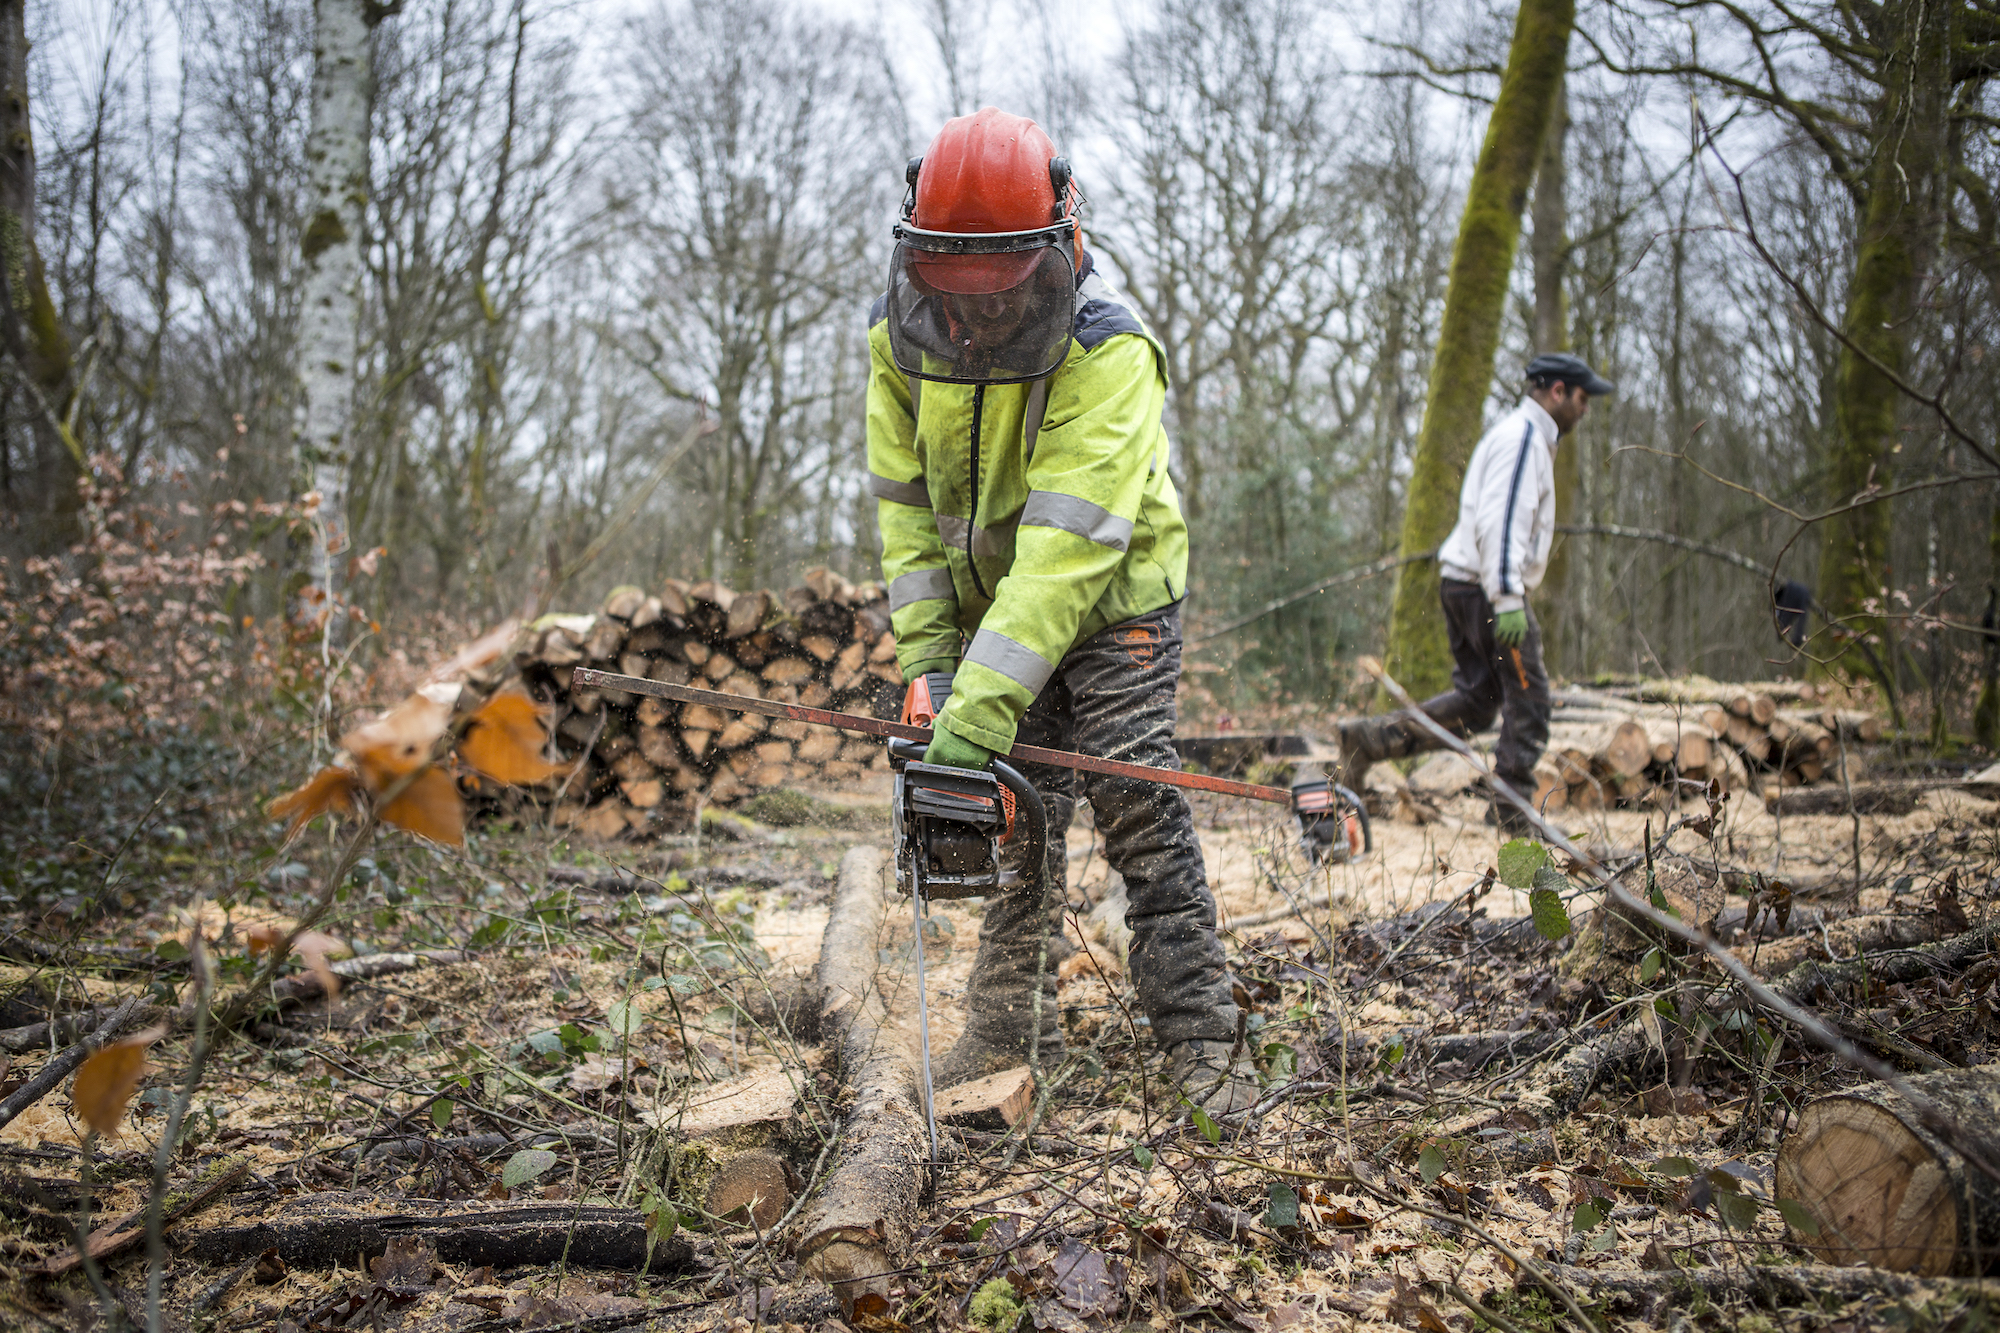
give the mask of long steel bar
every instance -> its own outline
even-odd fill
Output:
[[[579,667],[573,674],[572,687],[590,687],[644,695],[839,728],[879,736],[925,741],[931,739],[931,729],[859,715],[726,693]],[[1292,794],[1286,789],[1084,755],[1018,743],[1007,753],[1009,757],[1034,763],[1117,776],[1290,806]]]

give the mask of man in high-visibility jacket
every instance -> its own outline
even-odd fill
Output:
[[[1104,285],[1081,241],[1070,169],[1035,122],[989,108],[946,123],[923,158],[912,160],[887,292],[870,313],[871,376],[867,397],[868,454],[901,669],[909,680],[938,670],[955,674],[926,761],[978,770],[1020,741],[1162,767],[1179,767],[1172,741],[1181,647],[1178,607],[1187,587],[1188,535],[1166,463],[1164,350],[1133,309]],[[1190,810],[1177,788],[1085,773],[1080,783],[1129,897],[1130,968],[1155,1041],[1168,1052],[1170,1085],[1213,1115],[1240,1113],[1254,1103],[1256,1084],[1239,1046],[1239,1023]],[[1027,765],[1049,814],[1050,844],[1041,885],[986,902],[963,1034],[933,1071],[943,1087],[1022,1062],[1033,1047],[1047,1069],[1062,1050],[1051,964],[1067,952],[1059,925],[1077,773]]]
[[[1543,578],[1555,529],[1554,458],[1560,437],[1569,433],[1588,411],[1590,397],[1611,393],[1615,387],[1572,353],[1537,355],[1524,370],[1528,390],[1520,403],[1490,428],[1474,448],[1463,480],[1458,522],[1439,550],[1441,607],[1455,664],[1451,690],[1426,701],[1421,708],[1437,725],[1463,736],[1485,729],[1498,713],[1502,725],[1494,753],[1494,775],[1526,798],[1535,795],[1534,769],[1547,743],[1551,706],[1540,629],[1526,602]],[[1402,713],[1385,717],[1344,721],[1339,727],[1343,783],[1357,791],[1373,763],[1441,747],[1435,736]],[[1509,835],[1534,831],[1516,806],[1496,799],[1491,818]]]

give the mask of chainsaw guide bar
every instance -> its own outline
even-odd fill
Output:
[[[878,736],[928,742],[932,735],[930,729],[865,716],[767,700],[579,667],[572,675],[572,687],[589,687],[650,696],[826,726]],[[1079,754],[1018,743],[1004,756],[1019,761],[1116,776],[1289,806],[1293,797],[1287,789]]]

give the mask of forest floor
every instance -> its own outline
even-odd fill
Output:
[[[505,812],[478,825],[462,851],[383,834],[326,923],[343,988],[315,998],[310,972],[227,1040],[173,1027],[115,1138],[89,1135],[64,1087],[0,1125],[0,1325],[74,1329],[147,1322],[144,1241],[107,1255],[100,1280],[35,1272],[73,1253],[76,1222],[108,1232],[145,1205],[174,1092],[192,1086],[188,1115],[163,1162],[170,1195],[221,1179],[225,1190],[172,1227],[158,1272],[165,1329],[889,1328],[1167,1328],[1194,1321],[1266,1331],[1385,1323],[1422,1330],[1684,1327],[1742,1330],[1990,1327],[2000,1309],[1988,1286],[1820,1265],[1775,1205],[1773,1152],[1802,1104],[1861,1077],[1723,988],[1699,952],[1607,931],[1589,893],[1572,896],[1573,934],[1552,942],[1532,925],[1527,895],[1489,877],[1502,846],[1475,797],[1458,797],[1422,824],[1378,818],[1373,855],[1346,866],[1312,867],[1286,819],[1205,795],[1194,804],[1265,1097],[1261,1120],[1238,1134],[1194,1123],[1167,1098],[1102,902],[1112,883],[1084,806],[1069,842],[1072,957],[1060,969],[1067,1052],[1035,1114],[1007,1133],[954,1129],[890,1306],[848,1311],[799,1272],[787,1228],[829,1166],[845,1102],[825,1055],[795,1034],[781,995],[814,967],[842,855],[889,839],[886,781],[761,807],[765,823],[726,814],[650,844],[589,845]],[[199,926],[224,987],[251,975],[250,941],[315,897],[340,835],[319,831],[280,851],[248,802],[153,815],[145,836],[10,843],[0,962],[0,1099],[66,1043],[33,1023],[138,995],[169,1016],[192,995],[190,929]],[[1771,817],[1754,797],[1733,799],[1703,828],[1700,809],[1607,812],[1570,829],[1594,858],[1633,873],[1651,837],[1660,881],[1710,882],[1716,935],[1757,966],[1807,957],[1846,918],[1913,917],[1940,939],[1991,920],[2000,883],[2000,804],[1940,790],[1902,817]],[[780,1136],[787,1207],[775,1225],[732,1225],[708,1213],[686,1145],[660,1160],[707,1089],[744,1087],[790,1079]],[[1820,997],[1819,1011],[1913,1070],[2000,1059],[1990,977]],[[527,1221],[476,1262],[424,1237],[375,1254],[327,1219],[508,1211]],[[926,935],[933,1050],[956,1035],[978,925],[977,904],[939,904]],[[1654,1042],[1573,1096],[1549,1085],[1549,1066],[1644,1010]],[[915,1031],[907,899],[891,896],[878,955],[894,1024]],[[643,1271],[594,1264],[587,1224],[640,1216],[657,1243]],[[539,1229],[563,1237],[553,1253],[520,1239]],[[206,839],[199,818],[235,831]]]

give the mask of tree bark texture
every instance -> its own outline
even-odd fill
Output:
[[[797,1248],[803,1273],[831,1285],[849,1312],[865,1293],[886,1295],[890,1279],[908,1254],[919,1201],[930,1175],[927,1135],[918,1100],[916,1058],[908,1034],[894,1030],[875,979],[883,908],[883,854],[874,848],[856,846],[842,861],[837,895],[824,937],[818,978],[823,996],[821,1027],[855,1100],[844,1121],[840,1156],[815,1202],[799,1223]]]
[[[73,353],[51,298],[35,237],[36,164],[32,137],[25,25],[26,0],[0,0],[0,345],[12,362],[11,373],[0,375],[0,399],[27,397],[20,414],[32,423],[28,431],[36,450],[31,497],[10,497],[7,507],[40,510],[47,525],[45,544],[58,547],[74,535],[80,499],[76,483],[87,469],[87,459],[74,433],[65,427]]]
[[[369,109],[372,89],[371,16],[369,0],[316,0],[312,121],[306,148],[308,217],[302,236],[302,299],[299,348],[299,406],[295,434],[299,482],[317,499],[305,585],[299,590],[295,613],[301,623],[322,622],[329,647],[342,639],[338,603],[342,571],[340,558],[349,547],[347,511],[353,409],[362,293],[361,235],[368,188]]]
[[[1442,320],[1404,513],[1401,547],[1403,555],[1436,549],[1456,521],[1459,486],[1471,452],[1481,434],[1483,409],[1492,380],[1502,314],[1525,205],[1562,77],[1574,14],[1573,0],[1522,0],[1502,81],[1471,182],[1452,259]],[[1432,560],[1405,565],[1399,576],[1392,613],[1387,654],[1389,672],[1419,697],[1445,687],[1451,671],[1445,628],[1437,607],[1438,567]]]
[[[1973,728],[1975,741],[1989,750],[2000,749],[2000,494],[1996,494],[1989,524],[1989,581],[1987,605],[1982,624],[1984,639],[1982,646],[1982,681],[1974,712]]]
[[[1531,247],[1534,288],[1534,353],[1565,351],[1570,347],[1568,304],[1564,283],[1568,266],[1566,163],[1565,153],[1568,125],[1566,89],[1559,80],[1537,167],[1533,202]],[[1567,591],[1572,540],[1559,526],[1535,604],[1551,669],[1568,660],[1568,644],[1564,636]],[[1578,480],[1578,447],[1574,433],[1559,443],[1554,459],[1556,520],[1558,525],[1573,524]]]
[[[680,1270],[692,1262],[692,1246],[678,1235],[648,1246],[647,1218],[635,1209],[560,1203],[517,1205],[483,1208],[461,1204],[425,1206],[425,1200],[397,1200],[394,1213],[357,1205],[353,1199],[330,1203],[315,1197],[293,1203],[276,1216],[177,1232],[185,1256],[204,1263],[228,1263],[273,1249],[293,1267],[320,1268],[355,1265],[357,1257],[382,1255],[392,1238],[409,1237],[424,1243],[443,1263],[508,1268],[566,1263],[573,1267],[660,1272]]]
[[[1951,36],[1957,7],[1904,0],[1879,12],[1890,32],[1877,81],[1880,90],[1865,181],[1834,390],[1834,441],[1826,463],[1830,499],[1837,504],[1891,484],[1902,398],[1886,371],[1903,376],[1914,336],[1922,276],[1932,257],[1946,180]],[[1885,617],[1892,511],[1888,503],[1874,503],[1829,518],[1823,533],[1819,598],[1851,633],[1893,637],[1894,625]],[[1894,652],[1882,652],[1879,661],[1894,661]]]
[[[1862,1263],[1926,1276],[1979,1275],[1990,1271],[2000,1257],[2000,1183],[1966,1162],[1951,1142],[1923,1122],[1903,1096],[1883,1084],[1869,1084],[1809,1102],[1778,1151],[1774,1185],[1776,1196],[1800,1202],[1818,1222],[1818,1234],[1800,1237],[1819,1258],[1834,1264]],[[1962,1135],[1971,1135],[1990,1159],[1996,1152],[1990,1129],[2000,1111],[2000,1064],[1944,1071],[1910,1079],[1910,1087],[1938,1107]]]

